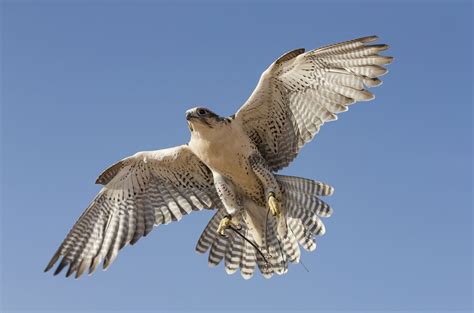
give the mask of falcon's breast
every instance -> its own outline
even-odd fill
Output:
[[[222,126],[205,133],[193,132],[189,143],[189,147],[197,157],[213,171],[223,176],[231,182],[237,190],[254,198],[259,194],[262,188],[259,181],[253,172],[250,165],[250,158],[253,153],[258,153],[255,145],[244,132],[239,123],[233,122]]]

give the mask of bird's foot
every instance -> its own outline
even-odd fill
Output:
[[[219,235],[224,236],[225,234],[225,230],[231,226],[237,227],[236,226],[232,221],[232,217],[231,215],[227,215],[223,217],[223,218],[220,222],[218,227],[217,232]]]
[[[271,212],[273,216],[279,217],[281,216],[280,203],[276,198],[274,192],[269,192],[268,197],[268,205]]]

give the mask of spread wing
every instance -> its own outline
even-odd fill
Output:
[[[278,170],[288,165],[296,156],[302,146],[313,138],[325,122],[337,119],[336,113],[347,111],[349,105],[357,101],[365,101],[374,99],[374,95],[365,89],[382,84],[378,77],[388,72],[383,66],[391,62],[393,58],[377,54],[387,49],[388,45],[378,44],[366,44],[379,39],[375,36],[371,36],[331,45],[307,52],[302,48],[287,53],[274,62],[262,75],[256,88],[248,100],[236,114],[235,119],[240,121],[245,131],[256,145],[272,170]]]
[[[105,185],[75,224],[49,263],[45,270],[50,270],[61,256],[62,259],[54,274],[58,274],[64,267],[69,266],[66,276],[76,273],[76,278],[82,275],[84,271],[94,272],[96,266],[104,259],[103,268],[107,268],[115,259],[119,250],[129,243],[133,244],[152,230],[153,226],[178,221],[185,215],[197,210],[220,207],[220,202],[214,187],[212,173],[190,150],[186,145],[150,152],[140,152],[117,163],[100,175],[96,182]]]

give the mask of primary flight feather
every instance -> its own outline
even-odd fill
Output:
[[[50,270],[60,259],[55,275],[67,267],[66,276],[80,277],[85,271],[91,274],[101,262],[106,269],[112,263],[125,245],[134,243],[158,225],[178,221],[187,214],[204,208],[217,210],[198,240],[196,251],[203,253],[209,250],[209,265],[217,265],[224,259],[226,272],[232,273],[240,269],[243,278],[251,278],[257,265],[264,277],[286,273],[290,262],[300,262],[300,245],[309,252],[316,248],[315,236],[323,235],[325,231],[321,218],[330,216],[333,209],[319,197],[332,195],[334,188],[324,183],[303,178],[279,175],[274,173],[287,166],[297,155],[302,146],[311,140],[325,122],[337,119],[337,114],[346,111],[353,102],[371,100],[375,97],[366,89],[382,84],[378,77],[388,72],[383,66],[391,62],[392,58],[378,54],[389,46],[381,44],[372,44],[378,37],[370,36],[328,46],[306,52],[302,49],[293,50],[278,58],[262,75],[256,89],[236,114],[230,117],[221,117],[206,108],[195,108],[185,112],[192,138],[188,144],[167,149],[138,153],[111,166],[100,175],[96,183],[105,185],[75,224],[45,269]]]

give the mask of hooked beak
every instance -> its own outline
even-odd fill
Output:
[[[188,126],[190,131],[193,132],[194,130],[194,129],[191,122],[192,119],[196,119],[198,117],[195,115],[195,111],[191,109],[191,110],[186,111],[185,115],[186,119],[188,122]]]
[[[189,121],[194,118],[197,118],[197,116],[196,116],[194,111],[192,110],[188,110],[187,112],[186,110],[185,117],[186,115],[186,120]]]

